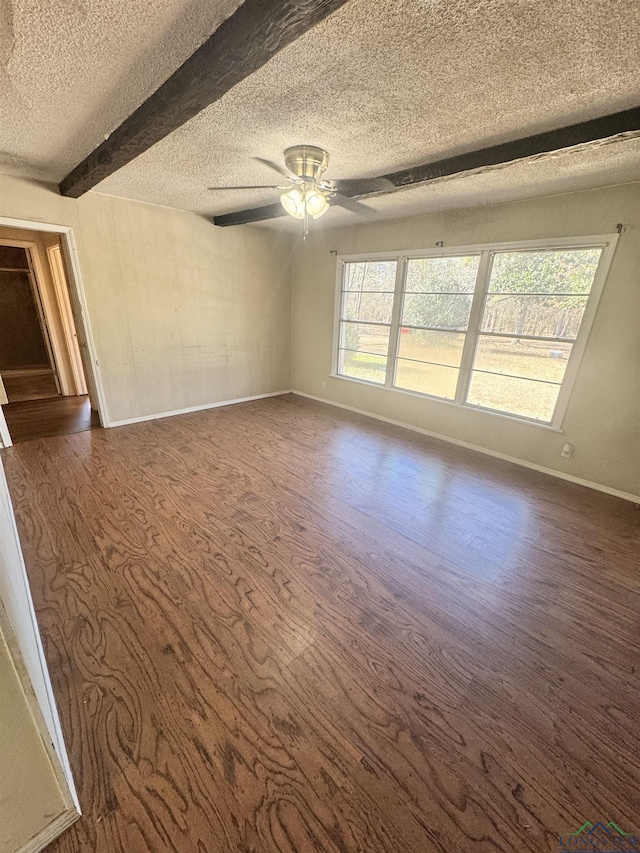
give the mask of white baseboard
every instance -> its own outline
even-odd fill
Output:
[[[293,389],[290,393],[368,417],[440,440],[533,470],[636,503],[640,504],[640,496],[618,490],[607,486],[582,479],[566,473],[544,467],[530,462],[479,446],[439,433],[405,423],[340,403],[312,395]]]
[[[69,808],[50,823],[39,833],[16,851],[16,853],[39,853],[61,835],[61,834],[80,818],[80,813],[74,808]]]
[[[214,408],[237,404],[291,393],[290,389],[284,390],[246,397],[205,404],[187,408],[142,416],[128,419],[113,421],[104,424],[105,428],[117,427],[152,420],[175,416],[176,415],[187,414]]]

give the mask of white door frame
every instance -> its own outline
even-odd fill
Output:
[[[79,395],[87,395],[88,391],[83,360],[81,354],[73,310],[68,285],[61,244],[58,242],[54,244],[46,246],[46,253],[48,258],[53,286],[62,326],[64,345],[69,359],[70,375],[67,377],[72,394]]]
[[[75,319],[82,326],[83,336],[87,344],[88,356],[84,361],[84,368],[88,375],[89,386],[95,389],[96,398],[95,402],[102,427],[108,427],[110,424],[94,339],[89,318],[85,292],[78,258],[77,249],[72,227],[68,226],[0,216],[0,226],[59,234],[67,250],[66,254],[69,261],[68,278],[69,287],[77,298],[80,308],[80,316]],[[5,447],[10,446],[11,442],[4,415],[0,408],[0,436]]]

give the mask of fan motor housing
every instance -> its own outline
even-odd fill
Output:
[[[329,160],[329,156],[327,151],[316,146],[301,145],[291,147],[285,150],[284,155],[286,167],[295,175],[300,178],[318,181],[327,168]]]

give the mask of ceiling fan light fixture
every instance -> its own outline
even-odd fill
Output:
[[[305,215],[305,201],[302,192],[296,187],[295,187],[280,196],[280,201],[286,212],[293,217],[297,219],[303,219]]]
[[[323,215],[329,208],[329,204],[326,195],[320,191],[314,188],[312,188],[307,190],[305,197],[306,208],[309,214],[316,219]]]
[[[281,203],[287,213],[297,219],[304,219],[306,214],[315,218],[319,218],[329,209],[328,194],[312,185],[291,188],[280,196]]]
[[[304,180],[319,181],[322,175],[328,167],[329,160],[329,156],[327,151],[316,146],[308,145],[297,145],[286,149],[284,153],[285,163],[288,170],[297,177]]]

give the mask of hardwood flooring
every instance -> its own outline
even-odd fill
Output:
[[[6,404],[2,407],[12,440],[15,443],[79,432],[100,427],[99,415],[91,409],[88,396],[59,397],[34,400]]]
[[[640,831],[640,630],[639,511],[624,501],[290,395],[131,426],[29,442],[3,452],[46,651],[83,810],[83,818],[49,849],[49,853],[229,853],[499,853],[559,851],[558,835],[576,831],[585,821],[613,821],[626,832]]]
[[[32,400],[40,400],[46,398],[57,398],[60,393],[57,386],[53,371],[48,370],[32,374],[17,373],[4,371],[2,377],[9,403],[14,403]]]

